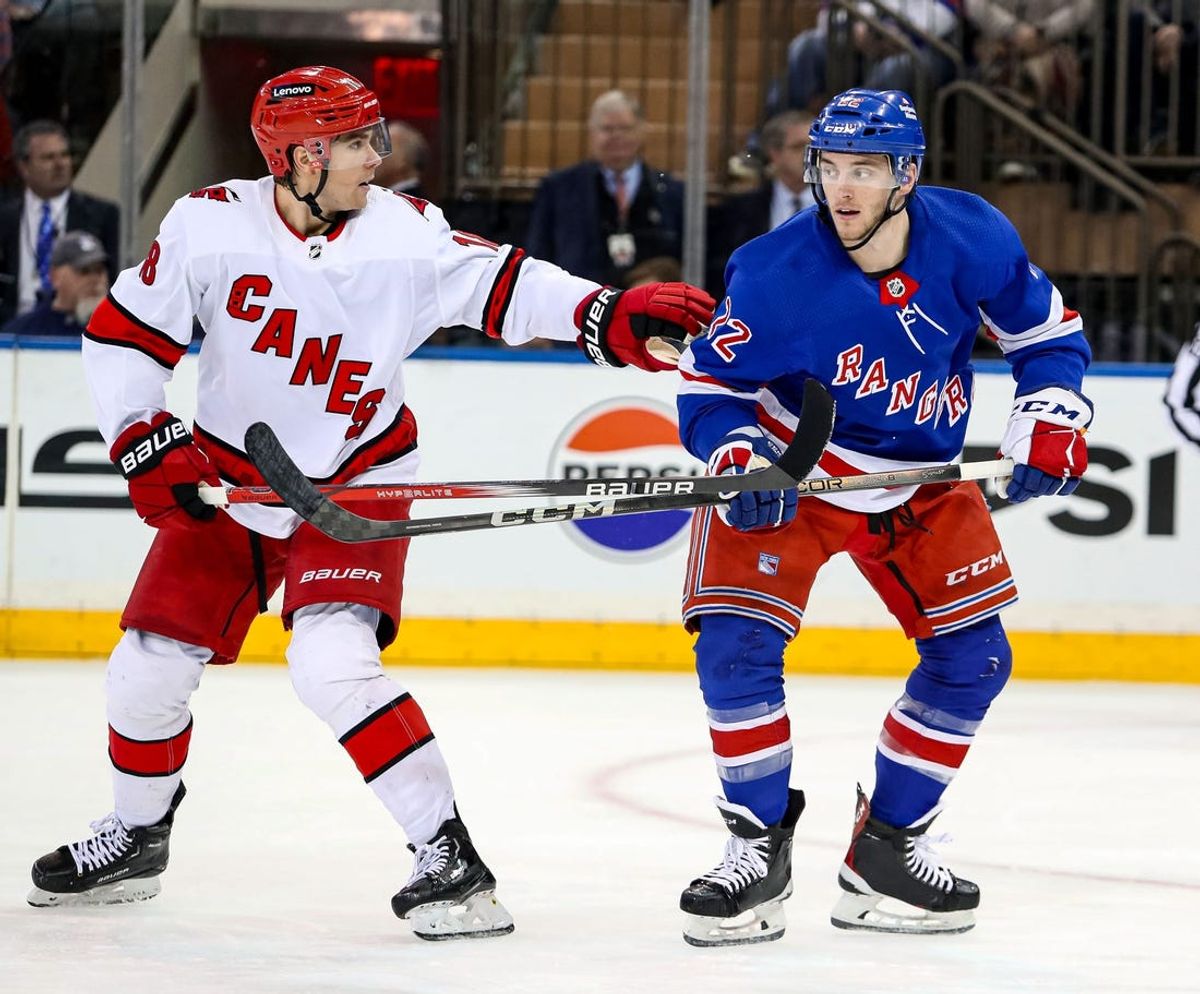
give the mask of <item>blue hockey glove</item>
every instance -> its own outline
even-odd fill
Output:
[[[740,531],[777,527],[788,523],[796,516],[798,492],[793,488],[788,490],[732,492],[728,505],[717,505],[717,512],[724,523]],[[765,467],[778,458],[779,452],[757,428],[747,428],[728,434],[713,452],[708,461],[708,473],[713,476],[741,474]]]

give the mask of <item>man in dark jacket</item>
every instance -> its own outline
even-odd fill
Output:
[[[34,121],[24,126],[13,139],[17,168],[26,189],[19,198],[0,206],[0,322],[31,309],[39,298],[52,296],[49,272],[50,256],[57,238],[67,230],[87,231],[98,238],[106,253],[109,281],[115,278],[118,257],[119,211],[115,204],[71,190],[73,168],[66,130],[53,121]]]
[[[805,112],[792,110],[775,115],[763,126],[760,142],[768,160],[767,178],[758,189],[730,198],[713,211],[709,229],[706,289],[719,300],[724,296],[724,268],[732,252],[746,242],[776,228],[794,214],[814,203],[813,195],[804,178],[806,153],[813,116]]]
[[[645,259],[664,256],[680,259],[682,255],[683,184],[650,166],[641,158],[645,125],[640,105],[617,89],[598,96],[589,115],[588,129],[593,159],[546,176],[537,190],[525,246],[532,255],[551,261],[576,275],[609,285],[620,285],[627,270]]]

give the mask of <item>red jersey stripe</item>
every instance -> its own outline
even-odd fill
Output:
[[[338,739],[368,783],[421,746],[431,741],[434,737],[420,707],[409,694],[405,693],[374,713]]]
[[[131,348],[142,352],[166,368],[173,369],[187,349],[163,333],[140,322],[109,295],[99,305],[89,321],[85,337],[102,344]]]
[[[845,476],[862,475],[864,471],[850,464],[826,450],[821,456],[818,463],[819,467],[831,476]]]
[[[499,269],[484,306],[482,328],[489,337],[499,339],[502,335],[503,325],[520,269],[526,257],[526,253],[521,249],[513,248]]]
[[[330,476],[313,480],[316,484],[345,483],[375,466],[392,461],[416,449],[417,427],[411,411],[405,405],[390,427],[352,453]],[[263,486],[265,481],[243,451],[204,430],[201,426],[195,424],[193,432],[196,442],[216,467],[219,475],[234,484],[245,486]]]
[[[109,725],[109,756],[114,767],[121,772],[141,777],[164,776],[171,775],[182,768],[187,758],[193,724],[190,718],[187,726],[178,734],[164,739],[144,741],[134,740],[122,735]]]
[[[681,376],[688,381],[711,384],[733,392],[737,392],[731,387],[715,378],[710,376],[691,373],[683,370],[679,370]]]
[[[795,434],[794,429],[790,428],[782,422],[768,414],[760,407],[758,411],[758,421],[759,425],[769,431],[786,444],[790,444]]]

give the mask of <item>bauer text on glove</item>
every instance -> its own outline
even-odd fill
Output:
[[[201,483],[219,485],[219,478],[213,465],[196,445],[186,427],[180,419],[165,412],[158,412],[149,423],[137,422],[122,432],[112,447],[111,458],[128,483],[131,501],[140,517],[155,528],[187,527],[216,516],[216,508],[202,503],[197,487]]]
[[[591,361],[599,365],[617,367],[632,365],[651,372],[674,369],[688,339],[702,333],[712,318],[715,301],[704,291],[685,283],[650,283],[625,291],[605,286],[584,299],[576,309],[574,320],[580,331],[578,345]]]

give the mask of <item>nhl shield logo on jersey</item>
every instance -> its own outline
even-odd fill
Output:
[[[680,445],[675,412],[671,406],[645,398],[624,397],[606,401],[586,409],[568,424],[552,450],[548,476],[567,478],[614,478],[679,475],[702,476],[705,468]],[[686,537],[691,515],[690,511],[666,511],[649,514],[569,522],[566,532],[587,551],[607,559],[655,558],[667,553]]]
[[[918,282],[901,271],[898,270],[880,279],[880,303],[887,306],[907,307],[910,300],[920,287]]]

